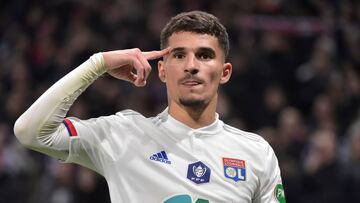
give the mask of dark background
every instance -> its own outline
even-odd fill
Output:
[[[279,160],[287,202],[327,203],[336,202],[360,202],[360,7],[359,1],[351,0],[197,0],[170,0],[68,1],[64,0],[42,1],[11,0],[1,2],[0,13],[0,202],[23,203],[54,203],[109,202],[107,185],[103,178],[84,168],[69,164],[61,164],[56,160],[24,148],[16,140],[12,130],[15,121],[47,88],[96,52],[137,47],[143,50],[159,50],[159,35],[161,29],[171,16],[183,11],[202,10],[215,14],[228,29],[231,45],[229,60],[234,68],[232,80],[221,88],[218,106],[218,111],[225,122],[241,129],[258,133],[272,145]],[[107,75],[101,76],[76,102],[68,114],[83,119],[111,114],[129,107],[148,116],[154,116],[166,106],[165,86],[157,79],[156,61],[146,88],[137,88],[125,82],[116,80]]]

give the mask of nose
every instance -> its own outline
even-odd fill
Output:
[[[193,75],[198,73],[199,72],[198,65],[199,65],[197,60],[195,56],[193,55],[189,55],[187,58],[186,64],[185,66],[185,70],[184,70],[185,72],[190,74]]]

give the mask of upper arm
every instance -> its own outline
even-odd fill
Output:
[[[278,163],[278,161],[274,152],[272,148],[267,144],[268,145],[266,151],[265,149],[264,163],[263,167],[264,167],[263,173],[261,174],[260,181],[260,190],[258,196],[254,199],[253,203],[275,203],[279,202],[281,203],[285,203],[285,197],[284,190],[282,184],[280,169]]]

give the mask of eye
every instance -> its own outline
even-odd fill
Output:
[[[185,58],[185,54],[182,52],[175,52],[173,55],[173,57],[177,59],[181,59]]]
[[[214,54],[207,52],[201,52],[197,54],[197,57],[201,59],[202,60],[209,60],[214,58]]]

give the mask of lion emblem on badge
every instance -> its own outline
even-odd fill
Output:
[[[234,178],[235,177],[237,173],[235,169],[232,167],[227,167],[225,171],[227,173],[225,174],[232,178]]]

